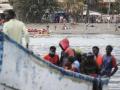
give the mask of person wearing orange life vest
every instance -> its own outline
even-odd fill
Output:
[[[93,46],[92,49],[92,51],[95,57],[96,62],[99,67],[100,68],[101,68],[103,61],[102,60],[102,56],[103,55],[99,54],[99,48],[97,46]]]
[[[66,38],[62,39],[59,43],[59,47],[60,46],[62,50],[61,55],[60,62],[60,66],[64,67],[65,63],[67,63],[69,58],[70,57],[74,57],[71,59],[74,59],[75,55],[75,53],[73,49],[71,48],[70,48],[69,44],[69,40]]]
[[[51,46],[49,50],[49,54],[48,54],[45,56],[44,57],[45,60],[50,62],[56,65],[58,65],[59,61],[59,57],[56,53],[56,47],[55,46]]]
[[[106,47],[106,53],[103,57],[103,62],[101,71],[101,75],[104,76],[110,77],[111,76],[115,74],[115,73],[118,69],[118,67],[116,63],[116,59],[115,59],[114,55],[111,54],[111,53],[113,49],[114,48],[110,45],[109,45],[107,46]]]

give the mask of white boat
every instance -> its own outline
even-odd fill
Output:
[[[50,63],[43,60],[27,49],[26,49],[22,46],[18,44],[7,36],[5,35],[4,43],[4,47],[3,60],[2,69],[0,79],[0,83],[1,83],[7,86],[12,87],[15,89],[22,90],[108,90],[108,85],[109,79],[107,78],[96,78],[78,73],[67,71],[66,71],[62,68],[54,65]],[[98,89],[93,89],[93,86],[100,88]],[[94,85],[93,83],[94,81]]]

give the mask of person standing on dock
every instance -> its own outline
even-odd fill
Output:
[[[26,46],[28,49],[29,41],[29,37],[28,32],[26,28],[24,23],[23,22],[16,19],[16,15],[14,11],[11,9],[7,10],[4,11],[5,17],[5,18],[7,21],[6,23],[5,21],[3,28],[3,32],[8,35],[11,39],[15,40],[17,43],[22,44],[22,36],[24,35],[26,42]]]

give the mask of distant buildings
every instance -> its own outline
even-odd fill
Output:
[[[4,10],[9,9],[13,9],[13,8],[8,2],[8,0],[0,0],[0,13],[3,13]]]
[[[0,0],[0,3],[7,3],[9,1],[7,0]]]
[[[105,7],[109,7],[109,3],[115,3],[117,0],[99,0],[99,7],[102,7],[100,8]],[[111,2],[109,2],[109,1],[110,1]]]
[[[58,0],[58,2],[64,2],[66,0]]]

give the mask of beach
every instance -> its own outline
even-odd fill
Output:
[[[50,34],[120,34],[120,22],[119,24],[111,23],[86,23],[88,24],[82,23],[78,23],[74,24],[68,23],[45,23],[43,24],[35,23],[33,24],[26,24],[27,28],[42,29],[46,29],[48,30]]]

